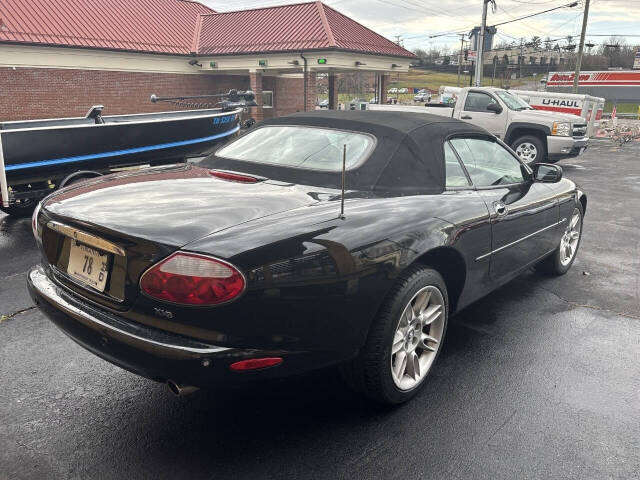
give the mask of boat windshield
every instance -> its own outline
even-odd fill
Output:
[[[305,126],[285,126],[276,125],[261,127],[249,132],[216,152],[216,156],[226,158],[256,163],[315,170],[330,171],[342,171],[344,145],[346,145],[346,169],[352,168],[362,163],[372,150],[375,144],[374,138],[368,134],[327,128],[321,128]]]
[[[519,97],[510,93],[505,90],[495,90],[495,94],[506,104],[509,109],[517,111],[529,109],[533,109],[530,105]]]

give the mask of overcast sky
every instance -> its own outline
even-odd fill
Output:
[[[445,32],[469,31],[474,25],[480,25],[483,0],[325,0],[324,3],[347,15],[388,38],[395,40],[395,35],[401,35],[405,47],[409,49],[448,46],[455,48],[459,45],[459,37],[452,35],[430,39],[429,35]],[[586,40],[599,45],[606,38],[594,35],[639,35],[626,38],[627,43],[640,45],[640,4],[640,0],[591,0]],[[523,37],[529,38],[535,35],[545,38],[559,39],[568,35],[580,36],[584,0],[580,0],[577,7],[560,9],[549,13],[498,27],[496,42],[503,41],[511,42]],[[489,11],[487,24],[491,25],[570,3],[572,0],[496,0],[497,8],[495,13]],[[199,0],[217,11],[224,11],[253,8],[301,2],[294,0],[239,0],[235,2],[227,2],[219,0]]]

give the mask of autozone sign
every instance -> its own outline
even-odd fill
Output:
[[[579,86],[640,86],[640,71],[592,71],[590,72],[581,72],[579,76]],[[570,72],[551,72],[547,84],[548,87],[572,86],[575,78],[575,74]]]

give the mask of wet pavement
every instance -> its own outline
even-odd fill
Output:
[[[77,346],[34,309],[25,289],[25,273],[38,259],[29,221],[0,216],[0,437],[0,479],[137,478],[454,478],[493,478],[624,479],[640,477],[640,193],[640,143],[619,148],[600,140],[581,157],[560,162],[566,175],[581,184],[589,196],[582,244],[573,268],[566,276],[549,279],[530,271],[452,318],[441,358],[426,387],[411,403],[391,410],[373,406],[343,387],[334,370],[235,391],[201,391],[185,398],[172,398],[164,386],[135,376],[101,360]]]

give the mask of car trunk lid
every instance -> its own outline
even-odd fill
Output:
[[[116,309],[126,309],[139,294],[138,282],[141,275],[148,267],[182,246],[210,234],[264,217],[317,202],[320,197],[302,186],[272,181],[257,177],[255,182],[249,183],[235,175],[214,176],[209,169],[187,164],[112,175],[68,187],[47,198],[43,205],[41,222],[44,257],[61,283],[97,302]],[[104,291],[100,292],[73,278],[67,271],[73,242],[78,242],[106,253],[101,240],[121,249],[122,254],[109,252],[110,274]]]

